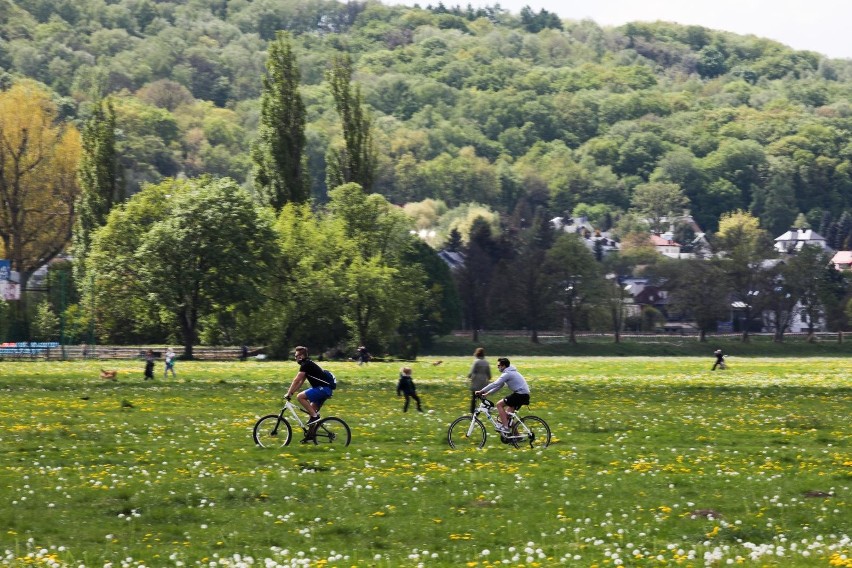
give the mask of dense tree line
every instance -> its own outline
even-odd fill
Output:
[[[660,22],[605,28],[588,21],[562,21],[546,11],[512,14],[496,6],[477,10],[441,4],[427,9],[385,6],[376,1],[174,2],[81,0],[77,1],[1,0],[0,75],[31,77],[53,89],[61,116],[81,122],[97,110],[96,101],[113,95],[118,149],[129,193],[165,177],[209,173],[248,182],[252,169],[252,142],[265,136],[260,122],[262,81],[268,61],[282,58],[275,35],[284,30],[292,37],[289,72],[298,71],[304,107],[306,174],[312,196],[325,200],[328,159],[354,131],[337,131],[332,100],[336,82],[326,80],[329,73],[349,74],[365,105],[359,107],[375,126],[376,163],[371,187],[396,204],[441,197],[451,206],[476,200],[504,213],[544,204],[553,212],[571,214],[577,207],[602,206],[616,219],[631,207],[636,187],[649,182],[679,184],[702,228],[715,232],[722,212],[749,209],[772,233],[785,229],[802,213],[816,229],[827,211],[836,218],[852,208],[852,164],[849,147],[852,118],[852,62],[791,49],[766,39]]]
[[[0,125],[17,112],[12,97],[28,84],[38,98],[44,134],[63,140],[66,149],[49,158],[60,164],[31,187],[64,195],[65,221],[76,220],[78,300],[88,302],[110,289],[106,268],[122,256],[106,247],[117,224],[138,239],[112,243],[140,263],[132,284],[154,283],[152,275],[195,273],[200,268],[169,262],[143,229],[181,250],[192,221],[170,207],[185,195],[209,205],[198,214],[219,211],[205,198],[225,193],[242,196],[229,213],[268,221],[246,224],[279,244],[257,261],[267,275],[250,284],[265,301],[229,296],[199,276],[184,289],[152,291],[143,299],[114,282],[128,303],[116,303],[106,340],[141,341],[179,328],[182,343],[317,334],[316,343],[331,346],[345,337],[410,351],[455,320],[445,274],[435,281],[434,258],[411,238],[396,242],[414,228],[433,246],[460,249],[467,261],[454,275],[466,327],[527,327],[533,331],[560,325],[572,330],[621,326],[619,279],[653,257],[641,234],[667,229],[681,209],[690,209],[703,230],[724,235],[723,221],[742,211],[771,237],[796,224],[819,229],[835,249],[852,247],[852,62],[793,50],[770,40],[660,22],[604,28],[589,21],[562,21],[546,11],[511,14],[499,8],[389,7],[378,2],[209,0],[200,2],[0,0],[0,86],[8,103],[0,109]],[[549,218],[588,215],[598,230],[613,230],[623,252],[607,259],[571,236],[551,234]],[[70,223],[40,240],[45,252],[15,261],[26,273],[57,254],[68,240]],[[310,296],[327,333],[301,327],[308,314],[279,283],[288,282]],[[723,281],[739,295],[756,291],[759,282],[737,282],[732,264],[720,264],[726,280],[703,274],[706,285]],[[303,265],[284,253],[300,231],[315,233]],[[9,210],[0,219],[5,254],[17,253]],[[715,245],[748,274],[748,262],[721,235]],[[719,316],[713,295],[704,294],[707,326]],[[292,280],[300,272],[322,272],[322,281]],[[149,314],[132,325],[121,320],[123,311]],[[345,310],[322,312],[335,298],[346,297]],[[77,179],[63,171],[83,156]],[[181,310],[150,310],[156,304],[179,305]],[[677,282],[677,273],[660,269],[661,278]],[[431,317],[400,319],[405,311]],[[40,223],[35,215],[25,226],[31,230]],[[415,268],[400,273],[404,258]],[[407,218],[392,205],[406,205]]]

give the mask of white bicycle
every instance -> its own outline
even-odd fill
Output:
[[[528,445],[532,448],[546,448],[551,443],[551,431],[547,423],[539,417],[530,415],[522,416],[518,415],[517,411],[509,413],[509,433],[499,432],[500,423],[498,413],[494,410],[495,404],[482,396],[478,396],[480,403],[473,415],[467,415],[457,418],[449,427],[447,438],[451,448],[457,448],[472,447],[481,448],[485,445],[487,437],[486,428],[479,416],[484,413],[486,419],[490,422],[503,443],[510,444],[517,448]]]
[[[304,436],[300,443],[308,443],[316,445],[327,444],[333,444],[348,446],[351,440],[351,434],[349,426],[342,419],[335,417],[323,418],[316,423],[309,426],[299,416],[295,410],[304,411],[285,398],[285,403],[279,414],[270,414],[259,419],[253,429],[253,439],[257,445],[266,448],[288,446],[292,438],[292,430],[291,421],[302,429]]]

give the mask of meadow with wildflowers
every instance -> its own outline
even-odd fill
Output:
[[[294,362],[178,362],[178,379],[143,381],[140,362],[120,362],[117,382],[101,380],[98,362],[0,362],[0,531],[0,566],[134,567],[143,566],[551,566],[835,566],[852,567],[850,412],[852,408],[852,364],[845,358],[784,359],[738,358],[724,371],[711,372],[709,358],[618,358],[512,357],[533,388],[531,412],[548,420],[555,439],[547,450],[513,449],[491,434],[483,450],[450,450],[445,439],[448,425],[469,407],[465,380],[470,358],[409,362],[426,411],[404,413],[395,389],[400,363],[327,363],[341,384],[323,414],[343,417],[352,429],[352,444],[346,448],[294,445],[269,451],[253,446],[250,430],[258,417],[278,410],[283,393],[296,371]]]

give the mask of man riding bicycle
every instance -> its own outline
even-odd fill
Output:
[[[309,427],[315,425],[320,419],[319,411],[325,401],[333,395],[332,387],[321,367],[309,358],[307,347],[297,346],[294,350],[295,361],[300,365],[299,371],[292,381],[285,397],[288,401],[307,379],[311,387],[298,394],[297,400],[311,417],[307,423]]]
[[[495,381],[474,393],[478,395],[485,396],[500,389],[505,384],[514,392],[496,403],[502,427],[501,433],[510,433],[508,425],[508,413],[515,411],[525,404],[529,406],[530,398],[530,389],[525,379],[511,363],[508,358],[502,357],[497,360],[497,369],[501,374]]]

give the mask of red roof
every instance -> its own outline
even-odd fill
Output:
[[[658,235],[652,233],[651,237],[651,241],[654,246],[675,246],[679,247],[680,244],[670,239],[665,239]]]

